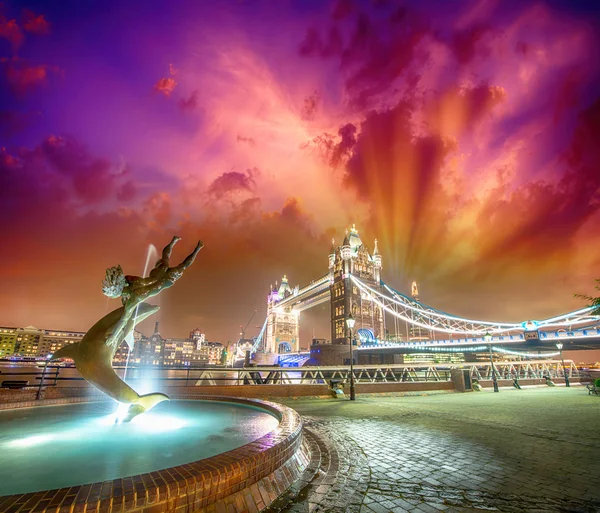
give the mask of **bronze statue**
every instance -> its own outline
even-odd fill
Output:
[[[127,422],[162,401],[170,399],[163,393],[153,393],[140,396],[118,376],[112,367],[112,361],[115,353],[121,342],[132,333],[135,325],[158,311],[159,307],[144,303],[145,300],[158,294],[164,289],[172,286],[182,275],[183,271],[191,265],[204,244],[200,240],[194,251],[182,263],[175,267],[169,267],[169,261],[173,247],[181,238],[173,237],[172,241],[164,248],[161,259],[157,261],[148,278],[132,276],[125,276],[120,266],[108,269],[103,284],[103,294],[113,298],[121,297],[123,306],[111,312],[96,323],[85,335],[80,342],[63,347],[52,355],[51,360],[62,358],[71,358],[84,379],[103,392],[120,403],[130,404],[126,418],[122,421]]]
[[[112,298],[120,297],[124,306],[124,313],[107,343],[112,346],[118,347],[127,334],[132,332],[136,309],[138,305],[147,299],[157,295],[163,290],[172,286],[182,275],[184,270],[188,268],[194,261],[198,253],[203,248],[203,242],[199,241],[194,251],[178,266],[170,268],[169,262],[173,247],[181,238],[174,235],[172,240],[163,250],[161,259],[157,261],[147,278],[132,276],[124,276],[120,266],[114,267],[107,270],[105,279],[103,283],[103,293]]]

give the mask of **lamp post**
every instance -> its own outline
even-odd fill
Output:
[[[562,350],[563,348],[563,343],[558,342],[556,345],[560,352],[560,354],[562,365],[565,382],[565,387],[570,387],[569,377],[568,376],[566,370],[563,354]]]
[[[492,348],[491,344],[492,336],[487,331],[483,338],[488,343],[490,359],[492,373],[492,377],[494,392],[499,392],[498,384],[493,359]]]
[[[350,396],[350,400],[355,400],[356,397],[355,392],[355,385],[353,369],[353,328],[355,324],[355,320],[350,312],[350,314],[346,320],[346,324],[349,330],[350,336]]]

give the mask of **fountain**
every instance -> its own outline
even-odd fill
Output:
[[[71,358],[82,376],[106,395],[128,408],[120,422],[115,424],[114,402],[96,401],[80,397],[22,403],[0,413],[0,511],[125,511],[202,511],[206,508],[225,509],[233,503],[242,510],[260,510],[266,507],[297,478],[310,461],[310,451],[302,436],[302,424],[299,415],[289,408],[268,401],[187,395],[170,398],[159,392],[140,395],[122,380],[112,368],[112,358],[119,344],[131,334],[136,324],[156,312],[159,308],[143,302],[171,286],[193,262],[203,245],[200,241],[194,251],[178,266],[169,268],[169,257],[178,237],[173,237],[148,277],[124,276],[120,266],[109,269],[103,283],[106,296],[121,298],[123,306],[107,314],[88,331],[80,342],[58,350],[51,359]]]
[[[127,336],[126,341],[128,345],[128,349],[123,376],[123,380],[126,379],[130,356],[134,349],[134,337],[132,332]],[[149,244],[143,273],[142,277],[146,278],[148,273],[149,264],[153,255],[156,256],[157,252],[156,248],[153,244]],[[134,325],[137,324],[136,320],[138,311],[136,307],[134,318]]]

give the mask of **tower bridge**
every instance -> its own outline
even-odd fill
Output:
[[[321,344],[310,352],[320,364],[340,364],[349,358],[350,333],[345,322],[351,312],[355,320],[353,347],[363,354],[373,351],[403,353],[419,350],[467,351],[469,347],[490,346],[523,347],[572,340],[600,343],[600,317],[592,315],[589,307],[540,321],[528,320],[517,323],[495,322],[471,319],[455,316],[421,303],[416,282],[411,287],[412,297],[406,296],[385,283],[381,277],[383,260],[376,239],[371,253],[354,226],[346,234],[342,244],[336,247],[333,240],[328,259],[328,273],[303,287],[291,287],[286,276],[270,290],[267,299],[267,317],[252,349],[257,361],[264,363],[274,363],[281,354],[298,354],[300,347],[299,333],[300,313],[307,309],[329,301],[331,318],[331,337],[329,343]],[[405,327],[406,336],[402,335],[401,325]]]

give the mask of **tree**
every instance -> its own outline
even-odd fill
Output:
[[[588,302],[589,306],[593,308],[591,314],[600,316],[600,297],[593,297],[586,295],[578,294],[573,295],[577,298],[582,299]],[[600,291],[600,278],[595,280],[599,285],[595,285],[595,289]]]

